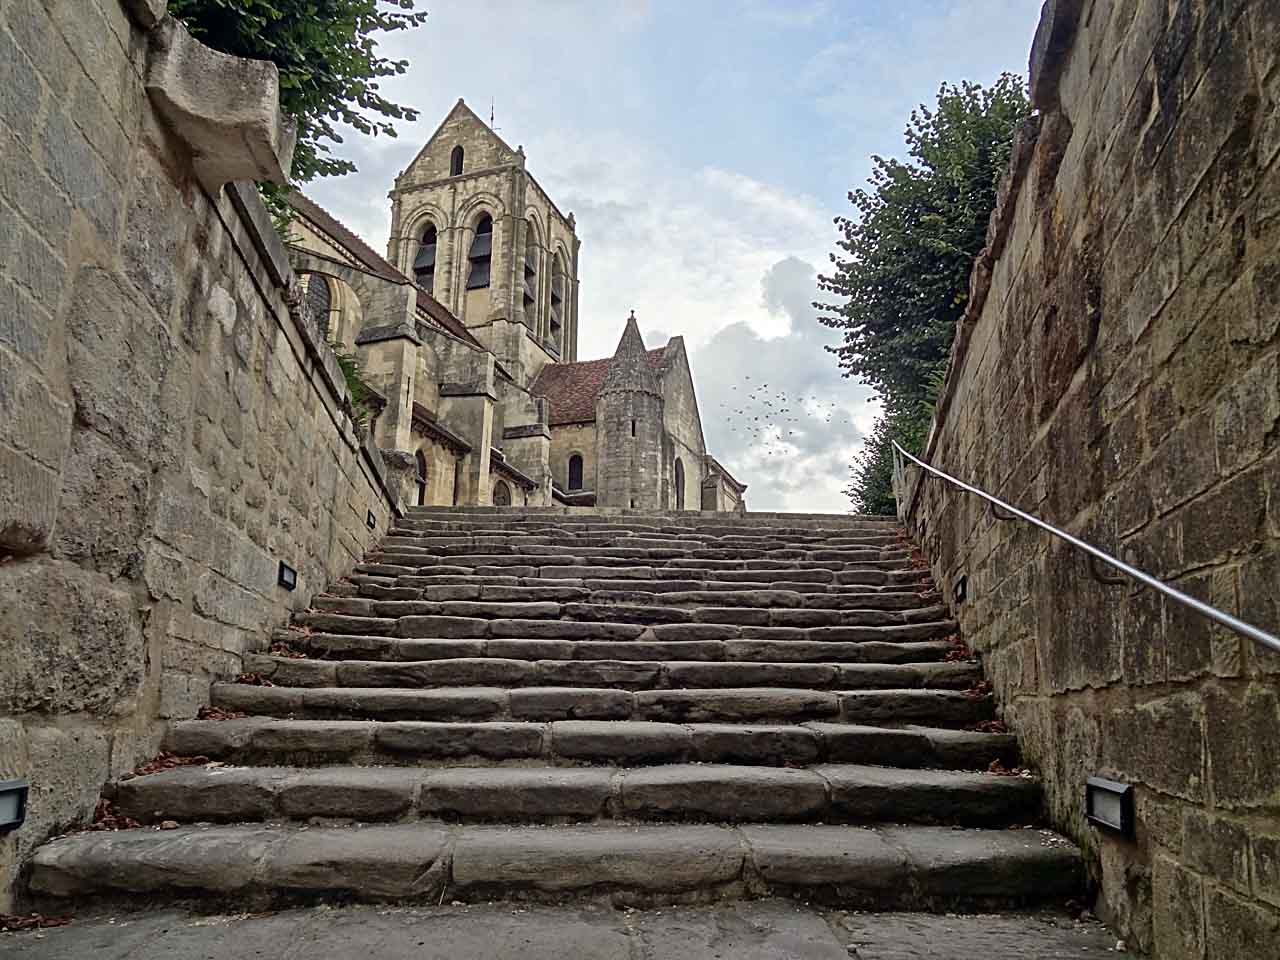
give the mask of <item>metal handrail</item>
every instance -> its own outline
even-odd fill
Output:
[[[904,457],[925,470],[1039,528],[1044,530],[1144,585],[1155,590],[1198,613],[1280,654],[1280,638],[1203,602],[1124,562],[1080,539],[928,464],[906,451],[895,441],[891,441],[895,452],[895,472],[901,477],[899,457]]]

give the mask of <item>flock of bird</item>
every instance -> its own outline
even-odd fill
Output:
[[[749,439],[753,447],[763,445],[765,456],[783,455],[796,452],[791,438],[806,431],[801,421],[816,420],[819,426],[834,422],[848,424],[853,422],[847,410],[830,401],[821,400],[817,395],[794,396],[763,381],[753,383],[751,376],[745,376],[742,385],[731,385],[731,397],[719,403],[722,419],[728,425],[730,434]]]

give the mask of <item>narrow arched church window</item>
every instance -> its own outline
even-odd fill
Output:
[[[456,145],[452,151],[450,161],[450,176],[458,176],[463,173],[464,150],[461,145]]]
[[[417,474],[416,480],[418,495],[418,505],[426,505],[428,471],[427,462],[422,450],[417,450],[415,457]]]
[[[564,302],[566,294],[566,273],[562,257],[557,252],[552,267],[552,273],[550,291],[550,305],[548,321],[548,337],[559,352],[563,352],[562,329],[563,331]]]
[[[329,338],[330,316],[332,306],[332,292],[327,278],[320,274],[312,273],[307,276],[306,295],[313,317],[319,328],[322,337],[326,342]]]
[[[437,238],[437,231],[434,224],[428,224],[422,235],[420,245],[413,264],[413,270],[417,283],[429,293],[434,293],[434,269],[436,260]]]
[[[509,486],[503,481],[499,480],[494,484],[492,499],[494,506],[510,506],[511,502],[511,494]]]
[[[568,464],[568,489],[571,491],[583,490],[583,457],[577,454],[573,454],[569,459]]]
[[[676,510],[685,510],[685,479],[684,468],[681,460],[677,458],[674,465],[674,477],[676,500]]]
[[[488,287],[490,283],[493,231],[493,222],[490,216],[484,215],[477,225],[469,256],[470,268],[466,289],[474,289]]]
[[[537,271],[538,247],[537,236],[532,221],[526,221],[526,238],[523,274],[522,305],[528,324],[535,335],[541,336],[537,305],[537,288],[538,284]]]

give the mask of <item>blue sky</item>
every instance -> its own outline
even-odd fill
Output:
[[[353,176],[310,184],[306,190],[378,249],[385,249],[390,184],[460,96],[485,118],[493,101],[500,135],[525,148],[529,168],[563,210],[574,210],[583,244],[580,266],[580,358],[611,354],[628,311],[634,308],[651,347],[679,333],[690,349],[709,448],[744,481],[751,509],[845,510],[848,466],[877,410],[866,387],[843,378],[823,345],[834,342],[809,305],[837,236],[831,219],[850,210],[845,194],[867,180],[871,155],[901,153],[903,127],[916,104],[932,102],[942,81],[992,82],[1003,70],[1023,74],[1040,7],[1030,0],[685,0],[418,0],[430,15],[424,27],[383,40],[384,54],[411,62],[407,75],[383,82],[385,95],[422,111],[417,123],[401,124],[399,138],[353,139],[338,149],[362,168]]]

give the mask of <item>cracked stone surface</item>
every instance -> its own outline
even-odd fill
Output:
[[[174,911],[77,919],[68,927],[0,936],[0,953],[14,960],[56,960],[91,956],[98,960],[240,960],[264,957],[285,960],[314,956],[377,957],[381,960],[754,960],[1096,960],[1133,956],[1115,949],[1117,940],[1098,924],[1080,924],[1053,913],[969,916],[822,912],[782,899],[709,906],[618,911],[604,906],[541,907],[512,904],[446,905],[436,908],[316,907],[262,915],[192,915]]]

